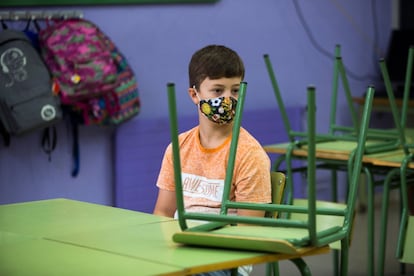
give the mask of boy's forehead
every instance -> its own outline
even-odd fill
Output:
[[[208,77],[202,81],[201,84],[202,85],[215,86],[213,85],[220,86],[225,86],[232,85],[230,86],[239,85],[241,81],[241,77],[239,77],[225,78],[225,77],[217,79],[211,79]]]

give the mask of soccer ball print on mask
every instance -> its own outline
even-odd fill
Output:
[[[200,98],[199,107],[202,113],[211,121],[221,125],[226,124],[232,122],[236,112],[237,99],[230,97],[219,97],[215,98],[202,100]]]

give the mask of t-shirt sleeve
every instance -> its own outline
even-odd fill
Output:
[[[237,178],[235,183],[234,200],[240,202],[271,203],[271,198],[270,159],[264,150],[259,146],[255,146],[245,151],[240,161],[240,165],[237,172]]]
[[[171,191],[175,191],[174,171],[173,167],[172,156],[172,145],[170,144],[166,149],[163,157],[161,167],[156,184],[157,187],[161,189]]]

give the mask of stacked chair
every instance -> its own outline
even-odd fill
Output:
[[[350,153],[347,168],[349,173],[348,194],[344,204],[319,204],[316,198],[316,165],[315,151],[317,140],[326,139],[325,135],[316,134],[315,115],[316,111],[315,102],[315,88],[310,86],[307,90],[308,107],[307,112],[307,132],[299,133],[301,140],[295,140],[292,144],[299,144],[307,149],[307,198],[300,204],[292,204],[293,199],[289,202],[266,204],[234,202],[229,200],[229,196],[238,141],[239,131],[247,83],[242,82],[240,87],[238,103],[233,128],[233,132],[227,166],[221,209],[219,214],[210,214],[191,212],[186,212],[184,208],[179,147],[178,140],[178,132],[174,84],[170,82],[167,86],[169,102],[171,133],[176,191],[178,218],[181,231],[174,234],[172,238],[175,242],[187,245],[196,246],[210,247],[278,253],[285,259],[293,262],[303,275],[311,275],[311,271],[303,258],[308,255],[326,253],[321,249],[328,248],[330,244],[339,243],[341,248],[340,255],[339,271],[341,275],[348,275],[348,256],[359,181],[362,168],[362,158],[364,154],[374,92],[374,87],[367,87],[366,99],[362,116],[357,133],[352,135],[356,145]],[[278,212],[279,217],[252,217],[227,215],[228,209],[243,209],[260,210],[273,213]],[[276,268],[275,274],[279,274]]]
[[[318,162],[317,169],[331,170],[331,198],[334,202],[338,201],[337,192],[337,171],[350,171],[349,157],[356,145],[356,139],[361,127],[358,113],[355,109],[340,51],[340,45],[336,45],[331,98],[331,105],[329,117],[329,129],[327,134],[320,135],[316,145],[318,152],[317,158]],[[265,54],[264,59],[274,92],[290,141],[286,143],[279,144],[265,145],[264,149],[269,153],[281,153],[273,165],[273,170],[279,170],[282,163],[286,162],[286,174],[287,202],[294,204],[303,204],[303,200],[294,202],[292,198],[293,192],[292,173],[307,172],[306,166],[292,167],[292,160],[303,160],[307,155],[306,145],[301,144],[304,133],[291,129],[286,110],[269,56]],[[366,184],[368,193],[368,216],[367,239],[368,252],[367,275],[374,275],[374,188],[378,185],[383,185],[383,180],[378,180],[373,176],[385,176],[389,169],[364,163],[362,169],[365,175]],[[387,154],[391,151],[399,150],[404,143],[404,138],[401,133],[401,127],[398,123],[396,129],[382,129],[368,128],[366,145],[364,156]],[[352,122],[351,126],[340,126],[336,121],[338,106],[338,93],[340,80],[342,83],[348,109]],[[395,122],[399,123],[399,116],[394,97],[392,91],[387,90],[393,118]],[[334,250],[334,269],[338,274],[338,252],[341,248],[338,243],[330,245]],[[365,186],[360,185],[360,192],[365,192]],[[350,184],[348,179],[347,188]],[[320,204],[325,204],[321,200]]]
[[[413,46],[408,49],[408,57],[406,71],[406,76],[401,111],[401,115],[398,120],[395,120],[395,126],[400,134],[400,138],[402,142],[402,147],[389,153],[375,156],[379,160],[377,165],[381,165],[388,168],[388,172],[383,183],[384,188],[383,193],[381,217],[381,229],[378,260],[378,275],[384,274],[388,220],[389,198],[390,189],[395,188],[400,189],[401,207],[401,217],[396,256],[402,264],[402,274],[405,268],[404,263],[414,264],[414,216],[411,215],[408,207],[408,200],[414,200],[413,198],[409,199],[407,191],[407,185],[414,183],[414,145],[412,141],[407,141],[406,124],[409,98],[412,79],[412,74],[414,58],[414,48]],[[381,59],[380,66],[386,89],[389,95],[394,95],[394,94],[387,68],[385,61]],[[394,112],[399,113],[396,105],[390,100],[391,108],[396,110]]]

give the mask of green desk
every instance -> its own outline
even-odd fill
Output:
[[[315,156],[316,160],[324,165],[323,168],[330,168],[336,170],[347,170],[348,161],[351,153],[357,146],[357,142],[353,141],[345,141],[335,140],[337,141],[316,142]],[[374,275],[374,234],[374,218],[373,211],[374,213],[373,198],[373,183],[369,186],[368,201],[368,212],[369,222],[367,232],[368,253],[367,272],[368,275]],[[281,158],[286,157],[290,143],[281,143],[262,146],[267,153],[281,154]],[[291,159],[306,160],[308,153],[307,146],[303,146],[294,148],[291,154]],[[378,144],[377,140],[366,141],[366,146],[372,146]],[[287,179],[292,179],[292,176],[294,168],[290,170],[288,166],[287,171]],[[337,189],[335,181],[332,193],[333,199],[336,200]],[[363,158],[363,163],[366,169],[367,164],[366,155]],[[371,159],[368,166],[372,168],[372,161]],[[293,182],[288,185],[293,188]]]
[[[176,220],[138,212],[64,199],[56,199],[15,204],[0,205],[0,264],[0,275],[143,275],[187,275],[196,273],[236,267],[248,264],[256,264],[295,258],[295,255],[242,251],[224,250],[208,248],[181,246],[172,241],[172,234],[181,230]],[[329,248],[305,251],[307,255],[327,253]]]
[[[14,204],[0,205],[0,231],[5,232],[11,232],[39,237],[49,236],[53,234],[74,233],[102,229],[115,226],[151,223],[162,221],[171,220],[171,219],[133,211],[78,201],[65,199],[54,199],[50,200],[45,200]]]
[[[316,150],[315,154],[318,161],[326,161],[346,164],[351,151],[357,147],[356,142],[346,141],[332,141],[328,142],[321,142],[316,144]],[[365,167],[366,167],[374,174],[376,169],[386,171],[395,168],[399,168],[405,155],[402,149],[387,151],[379,153],[364,155],[362,160]],[[368,270],[367,274],[374,274],[374,267],[375,263],[374,258],[374,226],[373,183],[369,189],[368,200],[368,212],[369,226],[367,230],[368,250]],[[288,147],[290,143],[282,143],[263,146],[266,152],[271,153],[280,154],[283,156],[287,154]],[[292,158],[306,160],[308,154],[307,147],[295,148],[292,152]],[[412,141],[414,136],[412,130],[409,130],[406,135],[407,141]],[[365,203],[365,194],[362,184],[359,195]],[[414,162],[411,162],[407,167],[414,170]],[[376,141],[367,141],[367,145],[375,145]],[[384,251],[379,254],[383,257]],[[380,241],[380,247],[383,242],[385,241]],[[384,213],[382,216],[382,220],[384,220]],[[287,174],[291,174],[293,172],[287,172]],[[380,259],[380,264],[383,263]]]
[[[71,276],[78,275],[98,275],[103,276],[124,275],[185,275],[183,268],[176,266],[166,265],[159,262],[144,260],[110,252],[95,250],[85,247],[72,245],[44,239],[34,239],[11,243],[4,243],[0,242],[0,275],[6,275],[11,276],[16,275],[20,276],[47,275]]]

